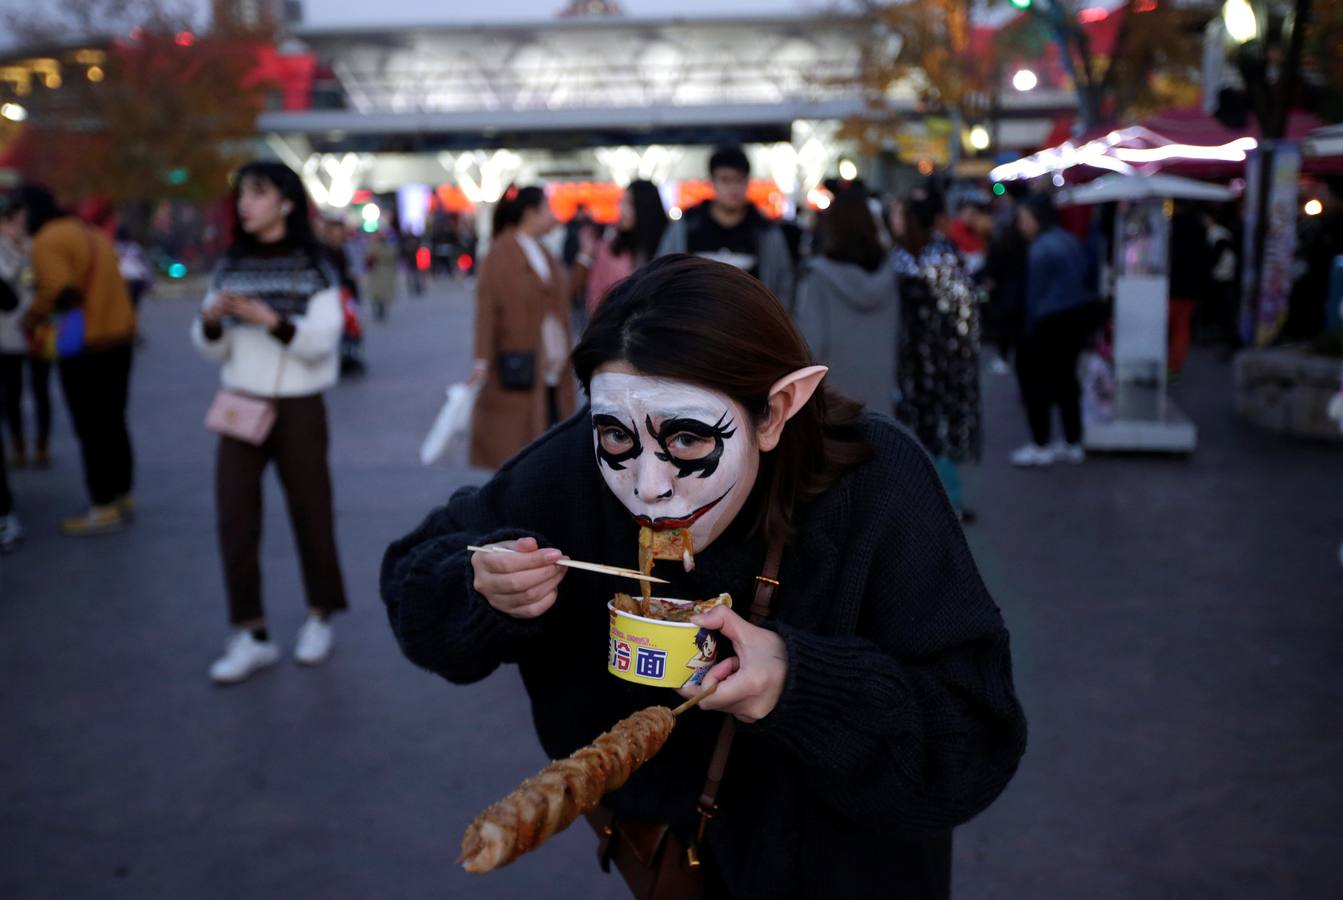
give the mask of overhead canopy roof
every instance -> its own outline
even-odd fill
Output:
[[[792,119],[840,118],[860,111],[863,100],[853,85],[868,25],[853,16],[760,16],[705,19],[560,19],[541,23],[383,29],[327,29],[299,31],[298,36],[339,79],[340,93],[332,109],[266,114],[259,123],[265,131],[306,135],[317,149],[441,149],[471,143],[521,146],[570,138],[580,143],[701,143],[727,137],[749,140],[786,140]]]

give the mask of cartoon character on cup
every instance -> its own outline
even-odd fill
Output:
[[[683,684],[682,688],[700,685],[704,677],[711,667],[716,655],[716,635],[711,630],[700,628],[694,639],[697,649],[696,655],[689,659],[685,666],[692,669],[692,673]]]

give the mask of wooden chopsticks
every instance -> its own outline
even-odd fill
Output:
[[[645,575],[635,570],[595,563],[577,561],[568,559],[559,559],[554,564],[574,569],[578,569],[627,578],[643,582],[669,584],[666,580],[649,575]],[[520,552],[508,548],[496,546],[480,546],[468,545],[466,549],[474,552],[511,553]]]

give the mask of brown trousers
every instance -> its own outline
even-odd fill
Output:
[[[320,395],[278,399],[276,421],[264,445],[256,446],[221,435],[216,464],[216,496],[219,540],[229,603],[230,622],[238,626],[258,625],[265,619],[261,593],[260,550],[262,526],[262,477],[267,464],[274,459],[285,497],[302,567],[303,580],[309,609],[328,613],[348,608],[335,542],[331,483],[327,456],[329,440],[324,402]]]

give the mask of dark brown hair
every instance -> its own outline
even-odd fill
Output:
[[[822,254],[833,261],[856,264],[869,271],[874,271],[882,264],[884,255],[878,236],[877,225],[868,207],[865,194],[860,190],[851,188],[837,192],[832,203],[820,216],[819,227],[822,239]]]
[[[677,253],[656,260],[612,287],[571,355],[575,371],[586,391],[598,367],[622,360],[644,375],[691,383],[728,395],[748,411],[757,425],[767,419],[769,389],[783,376],[812,364],[810,352],[783,305],[756,279],[733,266]],[[873,451],[860,432],[862,406],[822,386],[784,427],[778,447],[763,456],[755,492],[757,517],[753,528],[768,540],[792,538],[797,505],[822,493],[846,472],[870,458]]]
[[[944,211],[941,195],[920,186],[895,202],[887,214],[888,224],[891,213],[898,210],[903,218],[905,236],[896,235],[893,228],[891,234],[893,242],[916,256],[931,242],[935,230],[937,217]]]
[[[521,186],[511,185],[497,203],[492,217],[491,230],[492,237],[497,238],[507,229],[518,225],[528,209],[540,206],[546,202],[545,190],[537,186]]]

